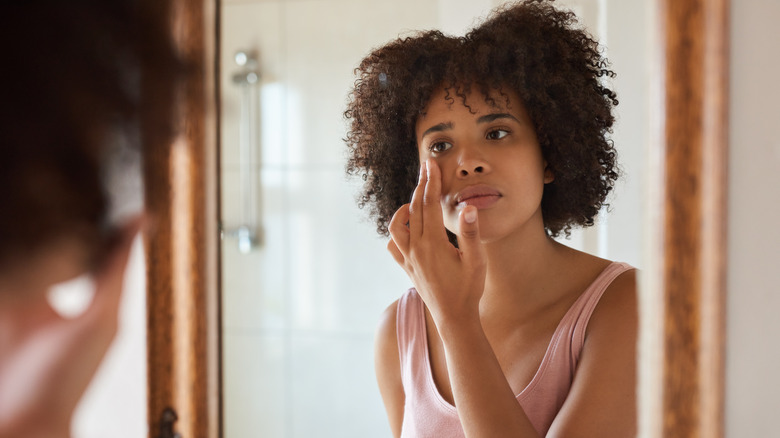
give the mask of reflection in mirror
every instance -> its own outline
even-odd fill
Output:
[[[385,1],[371,0],[225,0],[221,8],[221,105],[222,241],[224,436],[305,437],[346,437],[391,436],[375,380],[372,360],[374,332],[380,313],[412,284],[392,259],[365,212],[357,209],[355,199],[361,182],[344,177],[346,125],[342,115],[353,80],[353,68],[370,50],[412,30],[437,29],[458,35],[502,1],[410,0]],[[611,212],[586,231],[573,233],[567,244],[600,256],[642,267],[643,182],[642,169],[647,131],[647,47],[649,28],[646,0],[571,0],[557,3],[572,8],[604,46],[618,76],[612,81],[620,102],[614,139],[624,175],[610,197]],[[240,50],[257,54],[256,111],[241,111],[248,87],[236,84],[232,78],[246,67],[236,65],[235,56]],[[248,234],[257,233],[256,245],[243,244],[239,231],[243,226]],[[256,141],[256,151],[242,153],[242,145]],[[249,202],[246,193],[254,193],[255,203]],[[252,225],[244,218],[258,218]]]

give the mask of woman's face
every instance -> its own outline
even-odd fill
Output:
[[[520,98],[513,92],[502,94],[494,89],[490,96],[496,104],[487,103],[481,93],[476,92],[466,96],[467,108],[458,96],[454,96],[454,102],[446,99],[446,89],[440,88],[432,97],[416,125],[416,137],[420,161],[433,158],[440,168],[442,176],[442,193],[441,204],[446,228],[457,234],[457,212],[466,205],[475,205],[479,210],[480,234],[485,242],[493,241],[512,233],[543,230],[541,203],[544,184],[552,181],[553,177],[543,158],[534,128]]]

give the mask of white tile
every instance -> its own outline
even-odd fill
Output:
[[[288,357],[285,337],[276,335],[233,335],[224,336],[223,350],[224,358],[223,380],[224,384],[223,410],[224,418],[224,437],[229,438],[258,437],[281,437],[288,436],[287,425],[288,393],[287,387],[288,369],[287,365]]]
[[[248,181],[242,181],[242,172],[237,168],[223,168],[220,177],[221,203],[221,221],[224,227],[229,228],[245,224],[246,217],[253,217],[259,220],[268,220],[284,214],[287,181],[285,173],[277,169],[267,168],[252,169],[247,173]]]
[[[292,438],[346,438],[391,437],[390,431],[374,375],[372,338],[344,338],[314,335],[295,335],[292,339],[292,364],[290,377],[292,381]]]
[[[224,171],[222,177],[224,230],[222,244],[222,271],[223,325],[226,329],[235,328],[272,328],[279,329],[287,327],[289,274],[288,257],[287,209],[285,173],[275,170],[263,170],[260,175],[262,196],[258,199],[260,207],[258,217],[261,231],[259,245],[247,254],[240,252],[238,238],[230,233],[240,224],[237,199],[238,172]]]
[[[366,220],[366,212],[358,209],[355,201],[358,185],[347,180],[342,169],[290,172],[290,216],[289,221],[290,243],[289,251],[291,310],[293,328],[307,330],[322,330],[368,334],[373,333],[379,315],[386,306],[404,292],[411,283],[386,250],[386,240],[377,236],[374,225]]]
[[[342,140],[346,131],[346,124],[343,118],[347,96],[354,81],[353,70],[370,50],[395,38],[407,29],[421,30],[436,27],[436,2],[432,0],[422,1],[335,0],[331,1],[308,0],[285,3],[284,37],[288,69],[285,84],[288,92],[286,114],[288,161],[294,165],[319,164],[323,163],[343,165],[345,148]]]
[[[286,297],[283,258],[276,259],[261,252],[254,252],[247,255],[239,253],[235,246],[227,242],[223,242],[223,288],[222,295],[223,317],[223,328],[228,332],[234,329],[283,329],[288,326],[288,301]]]

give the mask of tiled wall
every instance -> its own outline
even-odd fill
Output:
[[[409,286],[408,280],[386,251],[384,242],[353,201],[360,184],[347,180],[344,171],[345,157],[343,113],[355,66],[371,48],[397,36],[399,30],[437,27],[437,2],[414,0],[375,1],[365,0],[280,1],[225,2],[223,8],[223,221],[226,227],[235,226],[240,210],[237,143],[239,95],[229,76],[237,68],[231,57],[239,49],[255,49],[260,58],[262,108],[260,118],[262,157],[257,169],[260,180],[264,245],[247,255],[239,253],[235,239],[223,239],[225,437],[359,437],[390,436],[373,374],[372,350],[373,334],[379,313]]]
[[[354,200],[360,182],[347,180],[344,173],[346,126],[342,115],[353,78],[352,70],[368,51],[408,30],[439,28],[458,33],[497,1],[491,0],[225,0],[222,12],[222,170],[223,224],[228,229],[240,224],[238,137],[239,90],[230,80],[237,68],[232,57],[237,50],[254,49],[259,55],[261,113],[258,118],[262,148],[261,159],[254,169],[259,182],[264,242],[250,254],[241,254],[233,237],[223,239],[224,412],[226,437],[376,437],[391,436],[373,374],[372,352],[373,334],[379,314],[411,284],[385,249],[385,239],[379,238]],[[594,10],[604,0],[568,1],[585,13],[586,23],[599,19]],[[587,247],[587,240],[577,234],[578,245]]]

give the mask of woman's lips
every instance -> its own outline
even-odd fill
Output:
[[[500,196],[496,195],[488,195],[484,196],[476,196],[462,201],[457,204],[458,208],[463,208],[467,205],[472,205],[480,209],[484,209],[492,206],[499,200]]]
[[[455,204],[458,209],[465,207],[467,205],[472,205],[480,209],[488,208],[495,204],[501,197],[501,194],[496,190],[488,186],[480,185],[476,186],[471,186],[462,190],[455,195]]]

